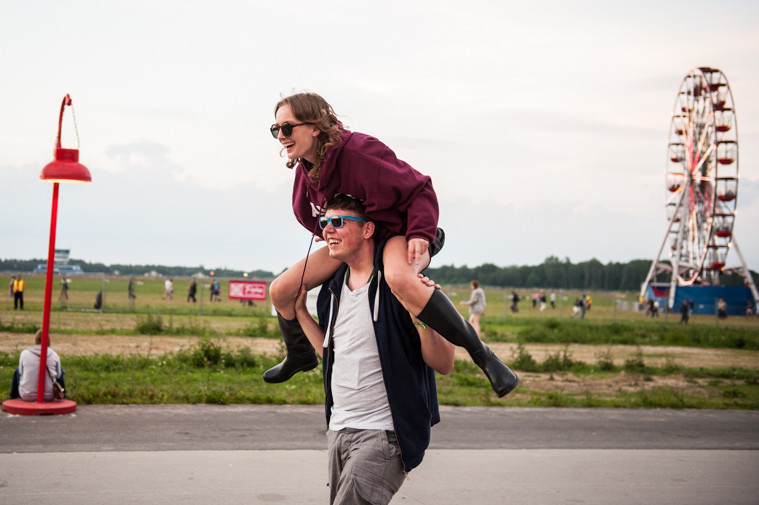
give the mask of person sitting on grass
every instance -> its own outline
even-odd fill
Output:
[[[36,401],[38,388],[41,350],[42,330],[38,330],[35,336],[35,345],[21,352],[19,360],[19,366],[14,372],[11,389],[11,399],[20,399],[26,401]],[[65,392],[64,373],[59,356],[52,348],[48,347],[46,361],[47,373],[45,379],[45,386],[44,401],[54,401],[53,378],[62,386]]]

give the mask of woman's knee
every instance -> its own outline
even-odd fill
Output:
[[[404,298],[414,291],[415,288],[422,288],[423,286],[418,278],[410,268],[397,268],[386,266],[384,274],[387,283],[391,290],[399,296]]]
[[[279,308],[288,303],[288,301],[293,301],[297,293],[297,289],[289,283],[284,273],[271,282],[270,289],[270,296],[272,304],[275,308]]]

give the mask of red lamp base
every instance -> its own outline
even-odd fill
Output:
[[[73,401],[69,400],[62,400],[42,403],[30,402],[18,399],[7,400],[2,403],[2,409],[10,414],[25,415],[57,415],[75,412],[77,404]]]

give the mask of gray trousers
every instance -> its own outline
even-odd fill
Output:
[[[328,444],[328,461],[330,496],[330,505],[386,505],[400,488],[405,477],[399,446],[394,432],[381,430],[363,430],[347,428],[338,432],[330,430],[327,432]]]

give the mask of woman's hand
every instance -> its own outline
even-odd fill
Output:
[[[429,242],[421,238],[413,238],[408,241],[408,262],[410,265],[416,263],[420,263],[423,255],[428,249],[429,245]]]

